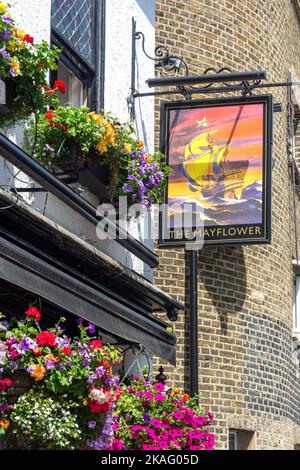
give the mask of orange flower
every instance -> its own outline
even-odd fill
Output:
[[[96,148],[97,151],[101,154],[103,154],[107,152],[107,145],[106,141],[100,141]]]
[[[153,159],[151,155],[152,154],[147,153],[149,154],[146,154],[144,158],[147,163],[151,163]]]
[[[46,373],[46,369],[42,366],[38,365],[35,365],[34,368],[33,372],[31,373],[32,377],[34,377],[36,381],[40,381],[44,379]]]
[[[180,389],[178,388],[174,388],[172,392],[172,394],[179,394],[180,393]]]
[[[189,396],[186,392],[183,396],[183,400],[186,401],[189,399]]]
[[[41,349],[37,347],[37,348],[34,349],[34,354],[38,356],[42,354],[42,353]]]
[[[0,418],[0,427],[5,430],[10,426],[10,422],[9,420],[5,421],[2,421]]]
[[[106,129],[107,127],[108,134],[107,132],[106,140],[108,144],[114,144],[115,142],[115,132],[113,128],[110,124],[107,124]]]
[[[144,147],[144,145],[145,145],[143,141],[138,141],[138,146],[140,149]]]
[[[104,117],[94,112],[90,112],[92,113],[89,113],[89,116],[93,118],[99,125],[104,124],[104,126],[106,122],[104,118]]]
[[[60,362],[60,358],[58,357],[56,357],[52,354],[48,354],[48,355],[44,357],[44,362],[49,361],[47,360],[52,360],[56,362]]]

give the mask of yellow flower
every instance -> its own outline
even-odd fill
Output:
[[[125,153],[128,153],[128,155],[131,151],[131,145],[129,143],[125,143],[124,145],[124,149]]]
[[[20,75],[20,66],[18,58],[15,55],[13,58],[12,56],[11,62],[11,66],[14,71],[16,75]]]
[[[15,36],[23,41],[26,34],[25,30],[23,29],[17,29],[15,34],[17,35]]]
[[[144,145],[145,145],[143,141],[139,141],[138,144],[138,146],[140,149],[144,147]]]
[[[5,13],[7,6],[4,2],[0,2],[0,12],[1,14]]]
[[[87,406],[88,404],[87,400],[84,400],[83,402],[83,406]]]
[[[106,141],[102,140],[104,141],[100,141],[96,148],[97,151],[101,154],[103,154],[107,152],[107,145]]]
[[[15,51],[17,46],[17,42],[15,40],[13,41],[9,41],[8,45],[8,49],[12,51]]]
[[[32,377],[34,377],[36,381],[40,381],[44,379],[46,373],[46,369],[42,366],[38,365],[35,365],[34,368],[33,372],[31,373]]]
[[[0,427],[5,430],[10,426],[10,422],[9,420],[5,421],[5,422],[0,419]]]

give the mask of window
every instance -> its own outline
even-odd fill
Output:
[[[237,432],[233,431],[230,431],[229,434],[229,450],[237,450]]]
[[[295,332],[300,333],[300,276],[296,276],[295,281],[294,301],[294,319],[293,323],[294,329]]]
[[[256,446],[255,441],[255,432],[253,431],[239,430],[230,429],[229,432],[229,450],[254,450]]]
[[[98,111],[103,105],[104,94],[103,85],[104,68],[105,16],[105,0],[52,0],[52,9],[51,13],[52,21],[52,42],[61,49],[60,59],[58,71],[51,76],[52,82],[56,79],[61,79],[65,81],[68,87],[68,95],[64,98],[64,103],[71,102],[74,107],[86,105]]]

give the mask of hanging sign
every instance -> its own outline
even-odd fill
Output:
[[[181,246],[197,238],[203,238],[205,244],[270,243],[271,237],[271,162],[273,101],[271,95],[162,103],[161,110],[161,151],[166,154],[171,171],[165,193],[165,208],[160,217],[160,235],[159,246]],[[188,207],[189,217],[184,216]]]

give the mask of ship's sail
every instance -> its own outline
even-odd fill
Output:
[[[194,192],[199,191],[203,197],[217,196],[224,197],[238,197],[240,190],[243,186],[244,179],[249,165],[248,162],[240,161],[231,162],[227,161],[227,156],[230,148],[230,144],[220,145],[213,143],[212,136],[218,131],[210,131],[201,134],[193,139],[185,148],[185,159],[183,163],[183,170],[189,184],[190,190]]]

